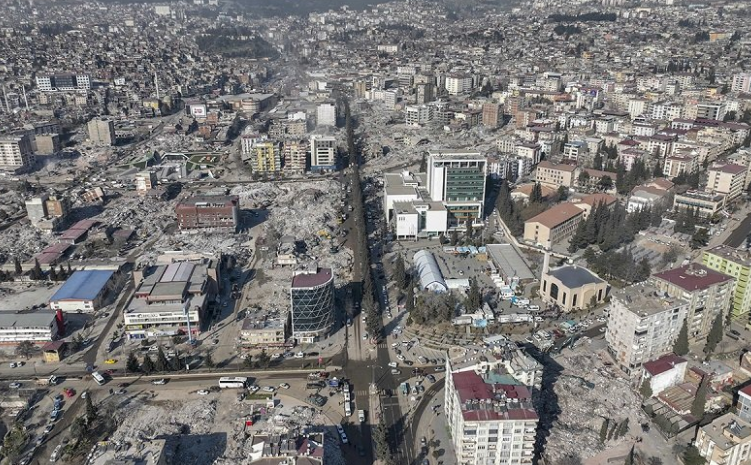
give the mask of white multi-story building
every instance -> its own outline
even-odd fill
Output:
[[[430,105],[426,105],[410,105],[405,108],[405,121],[408,126],[423,126],[432,122],[434,114],[434,106]]]
[[[699,428],[695,441],[695,445],[702,457],[706,459],[707,465],[746,465],[751,458],[751,424],[734,413],[727,413],[708,424]]]
[[[672,351],[674,343],[683,324],[689,309],[688,301],[675,296],[666,297],[655,287],[645,282],[612,293],[605,339],[608,345],[608,350],[615,360],[621,370],[634,376],[639,373],[642,365]]]
[[[724,118],[727,111],[727,107],[725,102],[701,102],[697,104],[697,112],[696,119],[708,119],[722,121]]]
[[[21,342],[28,341],[37,344],[43,344],[54,340],[58,338],[59,325],[56,320],[56,313],[48,311],[41,311],[30,313],[21,313],[14,311],[4,311],[0,313],[0,345],[16,345]]]
[[[40,75],[35,78],[37,89],[42,92],[71,91],[85,91],[91,89],[91,81],[89,75],[65,74],[55,74],[53,75]]]
[[[312,135],[310,138],[310,153],[311,171],[330,171],[336,169],[337,153],[336,139],[332,136]]]
[[[733,76],[731,91],[736,92],[740,92],[747,93],[751,92],[751,73],[740,73]]]
[[[489,464],[493,465],[520,464],[531,464],[539,418],[532,404],[531,388],[519,383],[508,383],[509,373],[501,368],[492,368],[479,366],[462,370],[455,370],[452,366],[451,361],[447,361],[447,372],[445,392],[445,412],[452,442],[457,456],[457,464],[465,465]]]
[[[428,192],[431,200],[443,202],[448,211],[450,226],[464,225],[468,220],[477,221],[482,218],[485,195],[485,180],[487,172],[487,158],[478,152],[455,150],[443,150],[429,152],[427,165],[428,169]]]
[[[748,167],[734,164],[725,164],[721,165],[714,165],[708,169],[708,179],[706,189],[707,192],[725,195],[725,203],[731,202],[742,195],[746,188],[746,180],[748,171]]]
[[[32,167],[36,161],[32,151],[32,145],[28,134],[25,133],[21,135],[10,135],[0,137],[0,170],[17,171],[22,171]]]
[[[472,77],[469,75],[461,73],[457,73],[446,76],[445,81],[445,88],[450,95],[458,95],[466,93],[472,90]]]
[[[336,107],[334,104],[326,103],[322,103],[317,108],[317,126],[336,126],[336,120],[337,116]]]

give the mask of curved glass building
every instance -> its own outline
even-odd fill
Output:
[[[320,268],[315,271],[306,271],[296,274],[293,278],[290,290],[291,308],[291,327],[292,337],[301,343],[311,343],[327,337],[333,326],[335,320],[334,307],[334,291],[333,274],[330,268]]]

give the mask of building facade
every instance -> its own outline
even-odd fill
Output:
[[[709,168],[707,172],[708,176],[706,191],[710,193],[724,195],[726,204],[733,201],[741,196],[746,188],[746,180],[748,167],[734,164],[726,164],[722,165],[716,165]]]
[[[443,203],[448,211],[449,227],[460,227],[465,225],[467,221],[478,221],[482,220],[485,197],[487,166],[487,159],[478,152],[456,151],[439,151],[429,152],[427,163],[428,190],[431,200]]]
[[[110,146],[115,145],[116,136],[115,133],[114,121],[108,118],[94,118],[87,123],[87,131],[89,140],[93,145],[100,146]]]
[[[334,287],[333,274],[331,268],[316,268],[315,270],[305,271],[296,274],[293,278],[290,290],[291,325],[291,336],[301,343],[312,343],[327,337],[331,331],[335,320],[334,303]]]
[[[671,352],[689,309],[688,301],[675,297],[664,297],[657,288],[647,283],[641,283],[613,292],[608,310],[609,314],[605,338],[608,345],[608,351],[621,370],[633,377],[640,373],[643,364]]]
[[[239,221],[239,200],[237,196],[195,196],[182,200],[176,207],[177,223],[181,231],[200,230],[208,230],[236,232]]]
[[[35,158],[32,151],[32,145],[29,137],[26,133],[22,135],[14,135],[0,136],[0,170],[11,171],[25,171],[32,167],[35,163]]]
[[[703,251],[702,258],[702,264],[710,269],[735,278],[735,285],[732,298],[731,318],[740,322],[745,325],[749,325],[749,316],[751,316],[751,287],[749,287],[749,276],[751,276],[751,255],[746,251],[723,245],[720,245],[708,250]]]
[[[337,163],[337,152],[336,139],[330,136],[312,135],[310,138],[310,159],[312,171],[332,171],[336,169]]]
[[[607,297],[608,289],[608,283],[600,278],[596,274],[581,266],[571,266],[567,265],[543,271],[540,289],[540,294],[544,302],[557,305],[563,312],[569,312],[578,309],[584,309],[598,305]]]
[[[584,211],[570,202],[558,204],[526,221],[524,225],[524,240],[533,244],[548,245],[556,244],[570,238],[574,234],[579,223],[583,220],[584,215]]]
[[[734,413],[727,413],[708,424],[699,428],[695,441],[695,445],[701,455],[706,461],[707,465],[746,465],[751,458],[751,424]]]
[[[2,311],[0,314],[0,345],[16,345],[22,342],[27,341],[40,345],[58,339],[60,324],[57,319],[58,317],[55,312],[45,311],[38,311],[30,313],[21,313],[14,311]],[[63,318],[61,314],[58,318]]]
[[[285,172],[289,172],[299,174],[303,173],[308,170],[309,143],[305,140],[285,141],[283,148],[284,168]]]
[[[574,186],[575,180],[576,166],[565,164],[554,164],[546,160],[538,163],[535,173],[535,180],[541,184],[553,188],[563,187],[570,188]]]
[[[281,170],[281,152],[279,144],[273,141],[263,141],[255,144],[251,156],[251,168],[254,173],[273,173]]]

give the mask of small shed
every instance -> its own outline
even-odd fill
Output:
[[[65,341],[52,341],[47,343],[41,348],[44,361],[48,363],[53,363],[61,361],[63,358],[66,345]]]

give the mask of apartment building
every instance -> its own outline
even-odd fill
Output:
[[[258,318],[246,318],[243,322],[240,332],[240,338],[244,347],[265,348],[269,348],[284,347],[288,345],[287,341],[289,334],[289,328],[286,318],[270,318],[266,317]]]
[[[432,105],[424,105],[410,105],[405,108],[405,121],[408,126],[420,127],[428,124],[432,122],[434,117],[434,111],[435,107]]]
[[[448,212],[449,227],[463,226],[468,221],[478,221],[482,219],[485,196],[487,165],[487,159],[478,152],[454,150],[429,151],[427,163],[428,192],[431,200],[443,203]]]
[[[582,221],[584,216],[584,210],[571,203],[562,203],[552,207],[545,211],[526,221],[524,227],[524,240],[530,243],[543,245],[550,244],[556,244],[570,238],[574,233],[580,221]]]
[[[633,377],[639,373],[643,364],[671,352],[676,339],[688,312],[689,302],[679,297],[672,296],[664,297],[663,293],[650,283],[640,283],[611,293],[611,301],[608,309],[609,315],[605,337],[609,352],[621,370]]]
[[[310,138],[310,159],[312,171],[332,171],[336,169],[337,161],[337,149],[335,136],[312,135]]]
[[[198,230],[210,230],[236,232],[239,220],[239,198],[235,196],[195,196],[182,200],[176,207],[176,213],[178,225],[181,231]]]
[[[679,297],[688,302],[687,321],[689,339],[695,341],[704,340],[709,333],[713,322],[718,315],[725,317],[730,308],[735,284],[735,278],[708,268],[700,264],[691,264],[654,274],[649,281],[662,295]]]
[[[666,177],[671,178],[675,177],[683,173],[689,174],[694,172],[698,169],[699,163],[699,157],[690,154],[684,155],[677,154],[665,157],[663,169],[663,173]]]
[[[697,212],[698,216],[705,219],[710,218],[720,212],[725,207],[725,196],[717,193],[712,193],[694,190],[689,190],[682,194],[675,194],[672,208],[676,211],[684,211],[688,209],[692,209]]]
[[[470,75],[463,73],[453,73],[445,77],[445,90],[451,95],[458,95],[466,93],[472,90],[472,78]]]
[[[279,144],[278,142],[268,140],[263,142],[259,142],[254,145],[251,154],[250,166],[254,174],[255,173],[273,173],[281,170],[281,152]]]
[[[308,169],[309,143],[305,140],[296,140],[294,141],[288,141],[284,143],[283,150],[284,168],[285,172],[297,173],[298,174],[303,173]]]
[[[491,369],[484,370],[480,367],[455,371],[448,359],[445,393],[445,414],[459,465],[491,464],[495,465],[520,464],[531,464],[539,418],[532,404],[530,388],[518,382],[510,382],[507,373]]]
[[[708,424],[699,428],[695,441],[695,445],[701,455],[706,461],[707,465],[746,465],[751,458],[751,424],[734,413],[727,413]]]
[[[727,112],[727,104],[724,102],[701,102],[697,104],[697,112],[696,119],[707,119],[719,121],[723,121],[724,118]]]
[[[503,107],[501,104],[493,103],[485,103],[482,107],[482,124],[487,127],[492,128],[497,128],[503,125]]]
[[[541,184],[549,187],[556,188],[562,186],[568,188],[573,187],[576,176],[576,166],[567,164],[555,164],[545,160],[536,165],[535,180]]]
[[[733,76],[731,91],[735,92],[744,93],[751,93],[751,73],[740,73]]]
[[[87,131],[89,140],[93,145],[100,146],[111,146],[115,144],[116,137],[115,132],[114,121],[108,118],[94,118],[87,123]]]
[[[703,251],[702,258],[702,264],[710,269],[735,278],[735,285],[732,298],[731,318],[748,325],[751,314],[751,287],[749,287],[749,277],[751,274],[751,254],[747,251],[737,249],[724,245],[720,245],[711,249]]]
[[[722,165],[713,165],[708,170],[708,179],[706,188],[706,192],[724,195],[726,204],[740,197],[743,193],[746,187],[746,180],[748,167],[734,164],[724,164]]]
[[[33,154],[31,141],[28,134],[12,135],[0,136],[0,170],[18,172],[24,171],[30,169],[35,163],[35,158]]]
[[[738,391],[738,402],[736,408],[738,416],[744,421],[751,422],[751,385],[747,385]]]
[[[58,313],[46,310],[42,310],[29,313],[23,313],[16,311],[0,311],[0,345],[16,345],[23,341],[27,341],[37,344],[43,344],[57,339],[60,334],[60,329],[63,328],[62,312]]]

